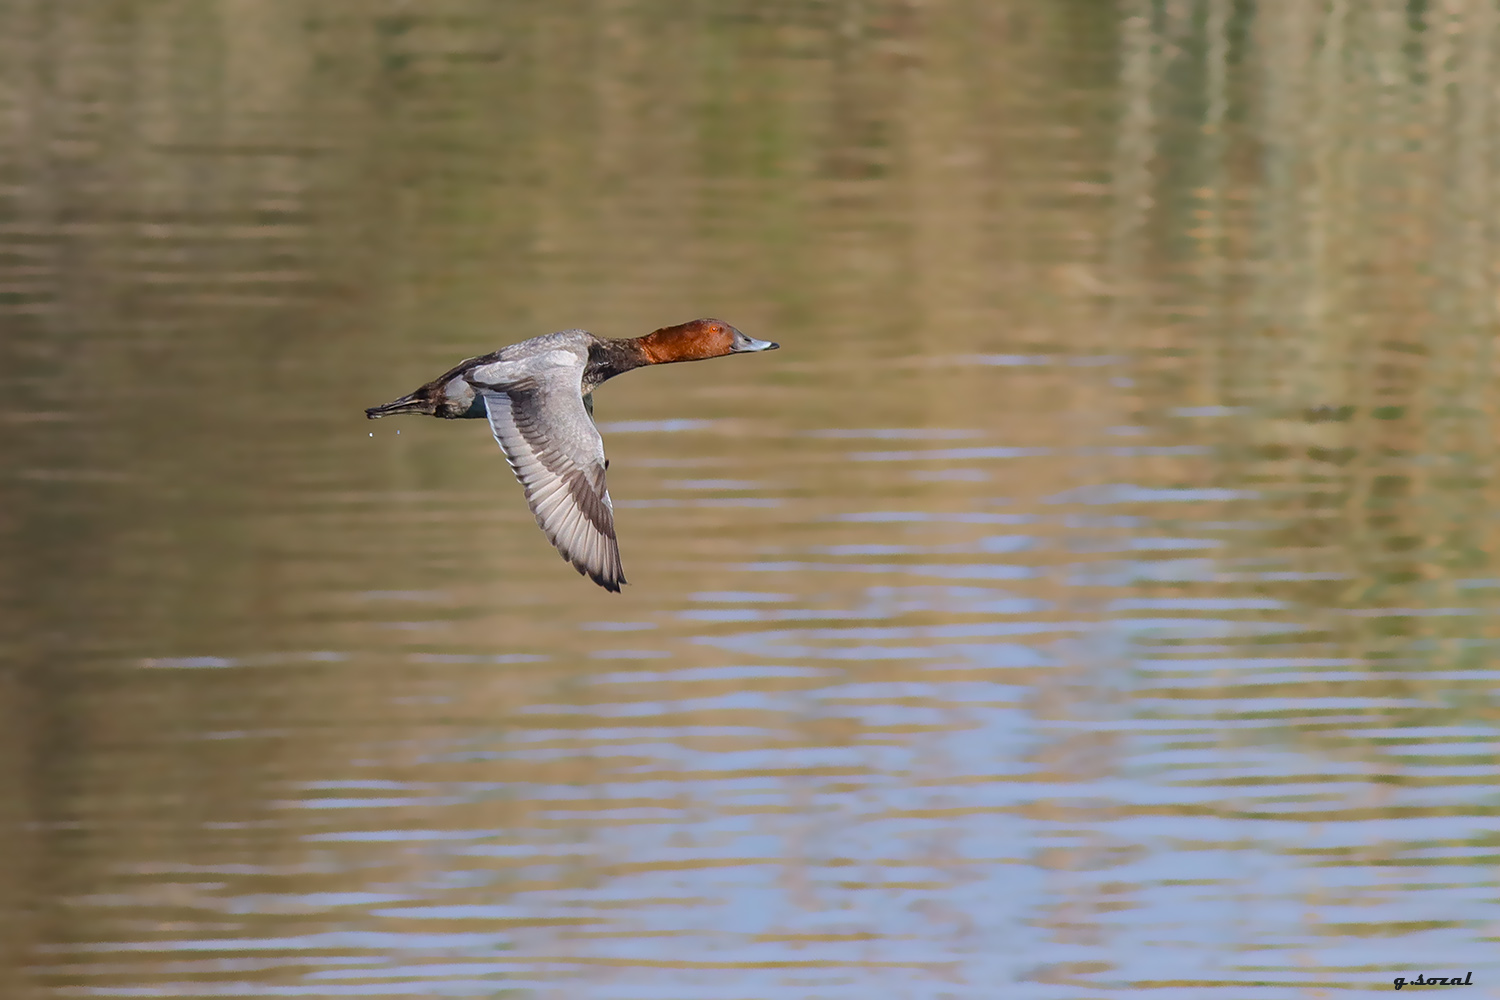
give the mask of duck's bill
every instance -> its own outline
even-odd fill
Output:
[[[733,348],[734,352],[738,353],[757,352],[778,349],[779,343],[751,338],[736,330]]]

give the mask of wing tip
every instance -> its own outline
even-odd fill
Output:
[[[628,584],[621,567],[615,566],[612,574],[606,569],[595,569],[589,566],[586,562],[574,560],[571,556],[564,554],[559,550],[564,560],[569,562],[580,575],[588,578],[602,588],[613,593],[620,593],[622,585]]]
[[[592,571],[584,566],[576,566],[580,575],[586,576],[605,590],[614,593],[620,593],[622,585],[629,583],[622,575],[607,576],[603,573]]]

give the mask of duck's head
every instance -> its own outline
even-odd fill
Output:
[[[714,358],[736,353],[751,353],[777,349],[779,344],[749,337],[728,323],[713,318],[703,318],[675,326],[660,329],[640,339],[641,346],[654,364]]]

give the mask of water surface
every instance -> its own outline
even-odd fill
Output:
[[[76,5],[0,0],[0,606],[1,992],[49,997],[1082,997],[1291,998],[1390,988],[1394,977],[1474,973],[1464,997],[1500,992],[1497,805],[1494,333],[1497,16],[1491,4],[1146,2],[350,4],[333,0]],[[597,396],[628,579],[619,597],[581,580],[549,548],[482,424],[361,417],[461,358],[559,327],[625,337],[700,315],[719,315],[782,351],[630,374]]]

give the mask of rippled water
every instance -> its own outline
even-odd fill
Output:
[[[1497,791],[1494,340],[1499,16],[1488,2],[1243,5],[1224,0],[1094,3],[357,4],[328,1],[71,4],[0,0],[0,819],[0,991],[8,996],[861,997],[1333,996],[1427,975],[1473,975],[1461,996],[1500,995]],[[466,355],[570,325],[624,337],[706,313],[783,344],[780,353],[630,374],[597,396],[628,579],[621,597],[579,579],[546,545],[483,425],[361,416]]]

